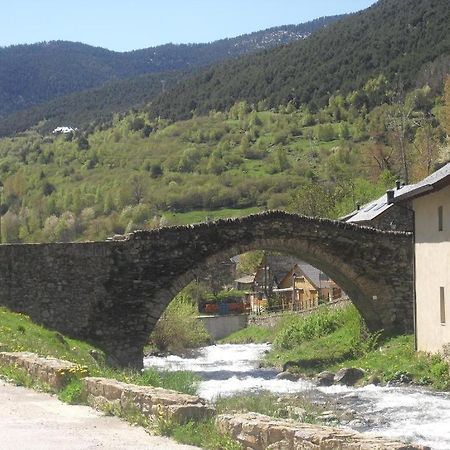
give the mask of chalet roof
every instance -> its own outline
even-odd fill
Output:
[[[293,270],[301,271],[315,287],[327,287],[330,285],[331,281],[329,277],[321,271],[313,266],[295,257],[282,255],[270,255],[266,257],[266,264],[273,276],[275,283],[278,285],[284,280],[289,273]]]
[[[364,205],[358,210],[356,210],[340,219],[350,223],[355,223],[371,221],[384,213],[388,210],[393,207],[393,204],[388,204],[387,199],[387,194],[383,194],[381,197]],[[402,186],[398,189],[393,190],[394,194],[394,200],[400,197],[404,194],[410,191],[414,185],[405,185],[407,186]]]
[[[450,162],[438,170],[427,177],[421,181],[413,185],[410,185],[408,190],[403,192],[399,195],[395,197],[394,202],[399,202],[413,199],[427,194],[440,189],[450,184]]]
[[[331,286],[331,281],[329,277],[321,271],[313,266],[300,260],[297,264],[298,267],[309,280],[316,288],[322,288]]]

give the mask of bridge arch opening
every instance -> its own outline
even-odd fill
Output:
[[[208,256],[198,261],[172,280],[170,288],[161,292],[160,297],[163,307],[161,314],[167,307],[179,292],[202,274],[214,273],[216,267],[236,255],[240,255],[248,252],[262,250],[266,252],[280,254],[308,264],[329,276],[348,296],[359,312],[370,330],[377,330],[383,328],[380,318],[382,315],[377,309],[372,297],[384,296],[379,286],[373,287],[357,274],[350,263],[342,259],[337,260],[336,257],[318,248],[312,249],[308,242],[291,242],[287,240],[266,240],[262,241],[256,241],[235,245],[227,249]]]

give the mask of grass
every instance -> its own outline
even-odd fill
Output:
[[[1,378],[9,382],[12,382],[18,386],[24,386],[22,387],[32,388],[37,390],[46,392],[50,392],[51,390],[49,386],[35,379],[24,369],[18,367],[12,366],[0,366],[0,378]]]
[[[391,338],[385,342],[376,350],[368,353],[359,358],[354,360],[354,365],[362,368],[369,373],[374,374],[378,376],[385,381],[401,381],[410,379],[413,383],[421,385],[427,385],[439,390],[450,390],[450,384],[449,365],[437,355],[431,355],[423,353],[416,353],[414,349],[414,335],[405,335]]]
[[[143,386],[152,386],[165,388],[192,395],[196,394],[198,385],[200,378],[196,375],[187,371],[167,372],[163,372],[152,369],[147,369],[141,372],[134,370],[122,370],[105,367],[103,368],[98,376],[115,379],[122,382],[132,384]]]
[[[184,225],[203,222],[207,220],[214,220],[228,218],[235,218],[254,214],[260,212],[260,208],[256,207],[250,207],[252,208],[234,209],[202,210],[199,210],[182,213],[165,213],[164,217],[169,220],[170,224],[179,225]]]
[[[319,405],[309,398],[306,392],[299,396],[291,396],[293,395],[281,396],[266,392],[259,392],[252,394],[219,398],[216,402],[216,406],[218,414],[254,412],[272,417],[297,420],[308,423],[319,423],[319,417],[324,411],[332,409],[331,405],[325,404]]]
[[[248,327],[238,331],[225,338],[220,342],[225,343],[238,344],[257,343],[263,343],[272,342],[274,335],[274,331],[270,328],[261,326],[253,325],[248,326]]]
[[[197,446],[207,450],[242,450],[243,448],[240,444],[229,437],[219,432],[215,424],[214,419],[196,422],[189,422],[185,424],[174,423],[164,419],[160,419],[157,425],[158,434],[171,437],[180,443]]]
[[[45,328],[32,322],[28,316],[18,313],[12,313],[7,308],[0,307],[0,351],[5,352],[29,351],[45,357],[49,356],[70,361],[90,368],[104,366],[104,353],[90,345],[84,342],[68,338],[63,336],[59,333]],[[95,360],[91,354],[94,349],[99,361]]]
[[[84,404],[86,399],[84,397],[82,387],[82,382],[80,378],[76,378],[71,380],[68,384],[59,391],[58,396],[59,400],[69,404]]]
[[[148,385],[170,389],[193,395],[196,391],[199,379],[195,375],[188,372],[160,372],[151,369],[143,371],[114,369],[106,365],[104,352],[84,342],[68,338],[57,332],[49,330],[32,322],[28,316],[18,313],[14,313],[3,307],[0,310],[0,351],[9,352],[27,351],[35,353],[43,357],[53,357],[73,362],[85,367],[91,376],[110,378],[129,383],[140,385]],[[0,376],[21,385],[46,390],[20,369],[12,367],[0,367]],[[68,385],[60,395],[63,400],[70,403],[76,401],[79,377],[75,377]]]
[[[87,367],[90,375],[114,379],[127,383],[160,387],[194,395],[197,390],[199,378],[190,372],[159,372],[153,369],[143,371],[125,370],[116,369],[106,366],[103,352],[85,343],[64,337],[60,334],[33,323],[28,316],[11,312],[4,308],[0,308],[0,351],[14,352],[19,351],[29,351],[45,357],[50,356],[74,362]],[[213,419],[208,421],[183,425],[175,423],[160,423],[155,429],[181,442],[199,445],[206,449],[213,449],[236,450],[241,449],[240,445],[228,437],[221,434],[216,430]],[[13,366],[0,366],[0,377],[10,382],[40,391],[51,392],[51,388],[33,377],[24,369]],[[85,404],[86,400],[82,387],[82,379],[78,376],[74,375],[67,384],[57,394],[59,399],[69,404]],[[105,413],[118,416],[133,424],[148,428],[153,424],[136,409],[130,408],[124,410],[111,405],[106,407]],[[95,360],[90,354],[95,350],[98,356]]]

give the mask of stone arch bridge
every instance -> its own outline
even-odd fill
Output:
[[[336,221],[312,218],[280,212],[268,212],[243,218],[132,233],[119,240],[98,242],[41,244],[13,244],[0,246],[0,304],[28,315],[34,320],[70,336],[92,342],[105,350],[117,365],[142,367],[143,347],[155,324],[173,297],[201,271],[234,255],[257,249],[276,251],[296,256],[322,270],[338,283],[350,297],[372,331],[382,328],[390,332],[412,331],[413,325],[413,239],[410,233],[382,231]]]

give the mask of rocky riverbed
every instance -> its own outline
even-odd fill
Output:
[[[434,449],[450,449],[450,394],[432,392],[422,388],[407,386],[380,386],[370,385],[358,388],[334,383],[330,386],[319,386],[310,380],[296,379],[280,376],[276,370],[259,368],[259,361],[270,348],[269,344],[253,344],[237,345],[227,344],[205,347],[189,357],[172,356],[160,357],[152,356],[145,358],[144,365],[167,370],[188,370],[198,373],[202,378],[198,392],[201,397],[211,401],[219,397],[229,396],[252,392],[267,391],[276,394],[280,403],[295,404],[295,396],[302,400],[306,399],[320,407],[321,411],[319,418],[321,422],[376,434],[380,436],[424,444]]]

